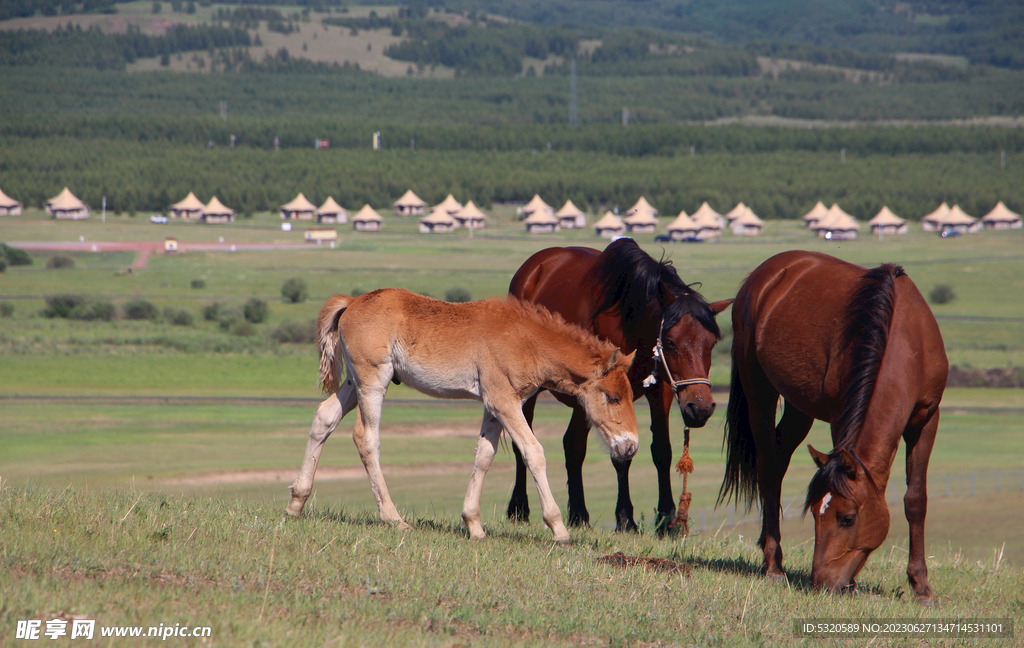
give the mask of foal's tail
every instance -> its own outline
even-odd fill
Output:
[[[343,363],[342,359],[339,355],[338,344],[340,337],[338,322],[342,314],[355,298],[340,295],[336,295],[327,299],[321,309],[317,323],[317,336],[320,364],[320,375],[319,382],[325,394],[332,394],[337,391]]]
[[[738,504],[744,499],[748,512],[758,494],[757,469],[757,453],[749,418],[748,402],[739,377],[739,364],[734,356],[732,366],[730,392],[726,415],[724,444],[727,448],[727,458],[725,474],[716,505],[725,503],[732,499]]]

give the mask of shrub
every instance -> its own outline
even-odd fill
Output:
[[[217,321],[220,311],[226,307],[216,301],[202,308],[202,314],[205,321]]]
[[[193,326],[193,316],[190,311],[183,309],[177,309],[170,307],[166,307],[163,312],[164,317],[170,324],[178,326]]]
[[[282,296],[291,303],[299,303],[305,301],[308,296],[308,289],[306,284],[302,278],[291,278],[282,285],[281,292]]]
[[[462,303],[472,301],[472,297],[470,291],[462,287],[453,287],[446,291],[445,296],[445,301],[456,303]]]
[[[206,287],[206,280],[199,278],[201,279],[193,279],[191,282],[191,287],[194,289],[202,289]]]
[[[9,246],[0,242],[0,258],[6,259],[7,264],[11,266],[15,266],[32,265],[33,262],[31,257],[25,250]]]
[[[231,330],[234,325],[244,319],[243,314],[237,308],[231,307],[222,307],[217,314],[217,321],[222,329],[226,331]]]
[[[129,320],[153,320],[157,318],[159,312],[156,306],[151,302],[141,299],[126,302],[123,307],[124,317]]]
[[[257,330],[252,322],[241,320],[233,323],[230,329],[231,334],[240,337],[251,337],[257,335]]]
[[[8,318],[12,317],[15,311],[15,305],[9,302],[0,302],[0,317],[4,318]]]
[[[84,296],[75,294],[63,294],[46,297],[46,306],[43,311],[44,316],[50,318],[57,318],[94,321],[112,321],[116,313],[116,308],[113,303],[108,300],[100,298],[88,298]]]
[[[945,304],[953,301],[956,297],[953,287],[947,284],[939,284],[933,288],[929,294],[930,301],[935,304]]]
[[[315,341],[316,337],[315,330],[316,330],[315,319],[303,322],[297,322],[287,321],[283,322],[270,333],[271,337],[275,340],[281,343],[311,343]]]
[[[269,307],[266,301],[253,297],[246,302],[243,308],[243,314],[246,321],[253,323],[261,323],[266,320],[269,313]]]
[[[75,262],[72,257],[65,255],[55,255],[48,260],[46,266],[49,269],[57,269],[72,268],[75,266]]]

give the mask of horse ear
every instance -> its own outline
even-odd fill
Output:
[[[839,458],[841,462],[842,470],[850,479],[855,479],[857,475],[857,463],[852,454],[848,450],[844,449],[839,452]]]
[[[636,354],[636,349],[634,352],[624,357],[623,360],[627,368],[631,366]]]
[[[826,463],[828,462],[829,458],[827,454],[818,451],[814,449],[812,445],[808,444],[808,449],[812,458],[812,459],[819,469],[823,468]]]
[[[733,303],[734,299],[730,299],[714,302],[709,304],[710,307],[716,316],[721,313]]]

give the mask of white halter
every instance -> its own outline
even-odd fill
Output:
[[[655,366],[650,375],[642,383],[645,388],[649,388],[657,382],[658,360],[664,369],[668,381],[672,386],[674,392],[686,386],[696,384],[702,384],[706,385],[710,388],[712,384],[710,380],[703,378],[694,378],[682,380],[675,380],[668,366],[664,356],[662,337],[662,332],[664,325],[664,318],[660,321],[658,337],[656,344],[653,350],[653,357],[655,361]]]

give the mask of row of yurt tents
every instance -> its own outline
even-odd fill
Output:
[[[323,205],[317,207],[300,192],[294,199],[279,208],[282,220],[316,220],[321,223],[348,223],[347,211],[336,202],[333,196],[328,196]]]
[[[169,210],[172,218],[195,219],[209,223],[226,223],[234,221],[234,210],[227,207],[214,195],[208,203],[204,203],[195,196],[193,192],[189,193],[183,200],[170,206]]]
[[[452,194],[448,194],[442,202],[432,207],[427,216],[419,220],[419,232],[424,233],[436,233],[451,232],[458,228],[479,229],[486,226],[487,216],[471,201],[464,205],[459,202]]]

